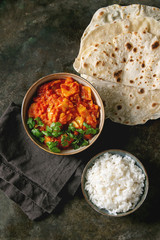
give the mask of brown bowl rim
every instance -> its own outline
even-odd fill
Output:
[[[99,94],[92,84],[87,80],[80,76],[72,73],[62,72],[58,73],[55,73],[44,76],[39,79],[30,86],[25,95],[22,102],[21,113],[21,117],[24,129],[25,129],[25,131],[33,143],[43,150],[54,155],[73,155],[81,152],[85,150],[91,146],[97,140],[101,133],[104,125],[105,118],[105,114],[103,102]],[[34,139],[34,138],[28,130],[27,125],[25,121],[25,114],[24,107],[26,103],[27,99],[28,96],[33,87],[40,86],[40,83],[43,82],[42,84],[54,80],[58,80],[59,78],[63,78],[67,77],[66,75],[70,76],[71,77],[76,81],[78,81],[77,78],[81,79],[83,81],[89,86],[91,87],[92,93],[95,97],[96,94],[96,99],[97,97],[100,103],[99,106],[101,111],[100,116],[100,121],[101,127],[99,130],[98,134],[97,134],[92,138],[93,140],[87,146],[81,147],[78,149],[68,152],[64,152],[64,150],[60,153],[51,152],[49,149],[43,147],[43,145]],[[55,76],[57,76],[57,79],[54,79]],[[53,80],[52,78],[53,76]]]
[[[90,159],[84,168],[81,177],[81,189],[84,197],[86,201],[90,206],[93,209],[100,214],[111,217],[121,217],[126,216],[134,212],[142,205],[146,198],[149,190],[149,180],[147,172],[143,164],[142,163],[136,156],[129,152],[125,150],[117,149],[107,149],[97,154]],[[115,152],[113,151],[126,154],[132,158],[133,160],[137,160],[134,162],[138,162],[138,165],[141,169],[145,175],[145,185],[143,194],[141,195],[141,199],[139,200],[134,208],[123,213],[119,213],[116,215],[115,215],[105,212],[98,207],[88,199],[86,192],[84,189],[84,182],[86,171],[92,166],[92,161],[94,162],[98,157],[108,152]],[[91,165],[89,168],[90,163]]]

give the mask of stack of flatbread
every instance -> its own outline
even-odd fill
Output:
[[[94,15],[90,23],[84,32],[81,41],[79,53],[74,63],[75,70],[91,83],[96,88],[104,102],[106,118],[109,118],[113,121],[124,124],[131,125],[142,124],[151,119],[156,119],[160,117],[160,9],[148,6],[133,4],[135,5],[126,6],[112,5],[98,10]]]

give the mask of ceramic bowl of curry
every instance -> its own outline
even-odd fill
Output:
[[[21,114],[24,127],[26,132],[32,141],[40,148],[50,153],[60,155],[69,155],[76,154],[90,147],[96,140],[99,136],[103,128],[105,116],[103,103],[98,93],[92,85],[88,81],[77,75],[69,73],[55,73],[43,77],[34,83],[29,89],[23,99]]]

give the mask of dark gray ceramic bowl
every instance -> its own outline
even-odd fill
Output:
[[[46,151],[53,154],[60,155],[69,155],[76,154],[84,150],[92,145],[96,140],[99,136],[103,128],[105,116],[103,103],[98,93],[92,85],[86,80],[81,77],[74,74],[68,73],[54,73],[56,74],[51,74],[41,78],[32,85],[27,92],[23,100],[21,112],[22,121],[26,132],[30,138],[37,146]],[[27,121],[28,117],[27,112],[28,114],[28,109],[32,100],[32,99],[36,92],[38,87],[43,84],[48,82],[60,79],[67,79],[65,78],[70,77],[72,78],[79,83],[84,85],[90,87],[92,92],[92,96],[95,100],[95,101],[100,108],[100,118],[99,129],[99,133],[94,136],[90,141],[89,139],[89,145],[87,146],[81,147],[78,149],[72,149],[62,150],[61,153],[55,153],[51,152],[45,144],[39,142],[31,133],[29,127],[28,129]]]
[[[83,171],[83,173],[81,179],[81,186],[84,197],[88,204],[95,210],[99,213],[107,216],[120,217],[128,215],[132,213],[138,209],[141,206],[145,199],[147,195],[149,186],[149,182],[147,173],[144,167],[140,161],[133,155],[130,153],[123,150],[115,149],[111,149],[100,153],[95,156],[88,162]],[[98,208],[95,204],[92,203],[89,197],[88,193],[85,189],[86,177],[87,170],[92,167],[97,159],[98,158],[104,154],[106,153],[115,154],[117,154],[123,157],[126,156],[128,156],[133,159],[138,167],[141,168],[141,169],[145,176],[144,189],[143,194],[141,195],[139,200],[134,208],[126,212],[118,213],[116,214],[118,215],[110,214],[107,209],[102,209]]]

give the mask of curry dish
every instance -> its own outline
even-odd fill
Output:
[[[87,86],[80,84],[73,79],[69,77],[68,78],[51,81],[40,86],[37,91],[36,95],[33,99],[28,111],[28,119],[27,123],[33,135],[40,141],[47,145],[51,151],[55,152],[59,152],[63,149],[70,148],[78,149],[80,146],[84,146],[89,144],[88,140],[98,133],[99,118],[100,114],[99,107],[95,102],[92,93],[91,88]]]

